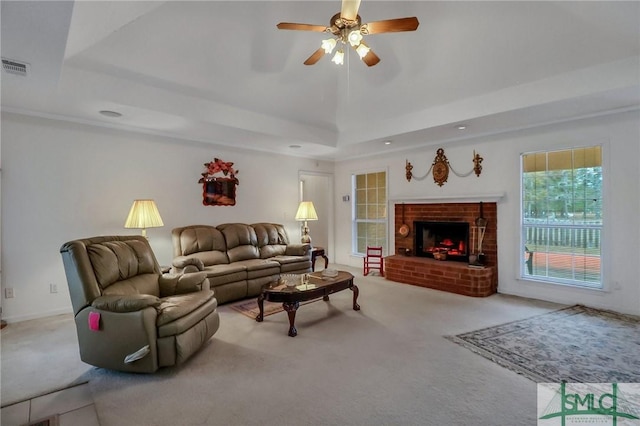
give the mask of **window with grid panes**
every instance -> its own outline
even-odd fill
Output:
[[[387,191],[386,172],[383,171],[361,174],[354,174],[352,178],[353,194],[353,253],[365,255],[367,246],[382,246],[385,251],[387,243],[386,237],[387,221]]]
[[[545,152],[527,153],[522,155],[522,186],[521,225],[524,257],[521,266],[521,276],[553,283],[574,285],[602,289],[601,246],[602,241],[603,213],[602,191],[603,185],[602,160],[602,150],[600,146],[587,147]]]

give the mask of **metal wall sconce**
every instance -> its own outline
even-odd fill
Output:
[[[413,177],[415,180],[423,180],[431,173],[436,184],[442,187],[447,180],[449,175],[449,171],[452,171],[457,177],[466,177],[475,172],[476,176],[479,177],[482,171],[482,165],[483,157],[482,157],[474,151],[472,161],[475,164],[472,170],[463,174],[456,172],[450,164],[445,154],[443,148],[439,148],[436,153],[436,156],[431,166],[424,176],[415,176],[412,171],[413,166],[407,159],[405,168],[406,172],[406,178],[409,183]]]

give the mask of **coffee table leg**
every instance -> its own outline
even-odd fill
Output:
[[[264,298],[263,294],[261,293],[258,298],[257,301],[259,309],[259,313],[256,317],[256,321],[258,322],[262,322],[263,321],[264,313],[264,308],[263,304]]]
[[[358,305],[357,300],[359,294],[359,290],[357,286],[355,285],[354,285],[349,288],[353,291],[353,310],[360,310],[360,306]]]
[[[297,330],[294,325],[295,321],[296,310],[297,310],[299,306],[299,302],[284,302],[283,305],[284,310],[288,313],[288,315],[290,326],[288,334],[289,336],[294,337],[297,335]]]

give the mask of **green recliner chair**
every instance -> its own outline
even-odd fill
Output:
[[[213,336],[219,327],[219,316],[217,310],[217,301],[205,273],[193,273],[184,275],[162,274],[154,254],[146,238],[139,236],[103,236],[67,242],[60,248],[74,312],[81,360],[91,365],[121,371],[151,373],[162,367],[176,365],[185,361]]]

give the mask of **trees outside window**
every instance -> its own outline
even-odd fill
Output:
[[[602,288],[601,249],[601,235],[603,223],[603,208],[602,197],[603,179],[601,146],[522,154],[522,200],[521,225],[524,257],[521,267],[521,276],[550,282],[598,288]]]

